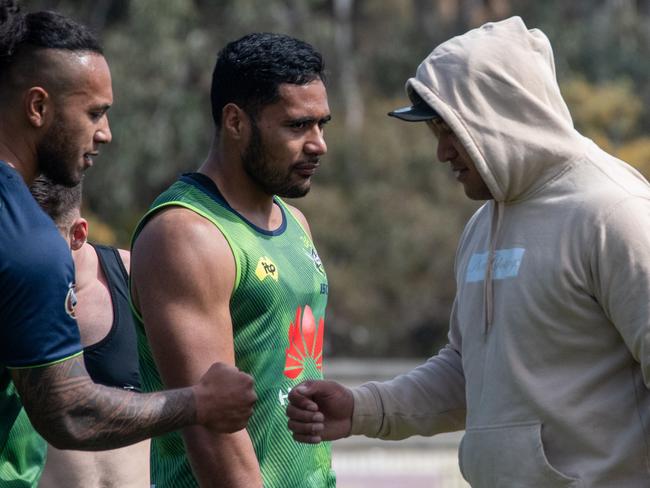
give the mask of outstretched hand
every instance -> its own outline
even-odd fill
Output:
[[[315,380],[308,380],[294,387],[289,394],[289,404],[286,410],[287,416],[289,417],[288,426],[293,433],[293,437],[296,441],[315,444],[323,441],[334,440],[349,436],[351,431],[354,402],[352,392],[342,385],[333,381]]]
[[[203,376],[198,384],[194,386],[197,405],[197,415],[198,423],[216,432],[227,433],[238,431],[244,428],[253,412],[253,407],[257,399],[254,389],[254,381],[251,376],[240,371],[235,367],[219,362],[213,364]]]

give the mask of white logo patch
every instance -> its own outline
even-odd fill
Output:
[[[513,248],[507,249],[496,250],[492,270],[492,278],[495,280],[500,280],[517,277],[525,252],[525,248]],[[466,282],[479,282],[485,280],[488,258],[488,253],[476,253],[471,256],[466,274]]]
[[[75,292],[75,283],[69,283],[68,291],[66,295],[65,304],[65,311],[71,318],[76,319],[75,311],[77,304],[77,298]]]

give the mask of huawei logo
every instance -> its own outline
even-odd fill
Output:
[[[309,306],[305,305],[304,310],[299,307],[297,308],[295,322],[290,324],[288,335],[289,346],[286,350],[286,358],[285,362],[284,375],[291,379],[295,379],[301,375],[305,369],[311,369],[322,370],[322,354],[324,327],[324,322],[323,317],[319,319],[318,325],[316,325],[313,313]]]

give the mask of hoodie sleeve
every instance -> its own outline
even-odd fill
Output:
[[[386,382],[370,382],[353,389],[354,401],[354,409],[352,433],[392,440],[398,440],[414,435],[430,436],[439,433],[464,429],[465,423],[465,386],[460,349],[460,336],[455,321],[455,305],[453,305],[449,343],[436,355],[423,364],[409,372]]]
[[[597,227],[590,260],[594,282],[595,297],[603,308],[604,312],[617,329],[634,359],[640,363],[645,385],[650,389],[650,203],[648,199],[631,197],[611,207],[602,224]]]

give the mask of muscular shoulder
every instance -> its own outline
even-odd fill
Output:
[[[0,234],[0,255],[2,259],[1,274],[2,280],[7,279],[14,286],[21,284],[28,285],[32,284],[38,288],[47,286],[46,282],[64,280],[66,285],[73,280],[73,266],[70,250],[51,220],[41,213],[39,209],[23,209],[18,209],[23,215],[19,218],[13,208],[8,212],[14,219],[8,218],[4,215],[0,216],[0,223],[3,230]],[[29,207],[34,202],[26,201],[24,203]]]
[[[216,249],[227,247],[227,242],[217,227],[207,219],[192,211],[181,207],[172,207],[161,211],[152,217],[150,221],[146,223],[134,244],[133,253],[133,260],[140,253],[139,249],[143,248],[149,251],[155,250],[157,253],[170,254],[176,260],[197,257],[210,259],[214,254]]]
[[[20,273],[29,273],[35,270],[40,273],[51,267],[55,270],[61,267],[71,265],[71,255],[68,247],[52,221],[40,208],[22,181],[0,172],[0,209],[0,254],[4,265],[16,267]]]
[[[234,284],[235,270],[234,258],[226,240],[217,227],[208,220],[192,211],[178,207],[172,207],[157,214],[145,225],[134,244],[131,257],[132,278],[136,289],[145,283],[155,283],[157,287],[172,287],[188,291],[205,290],[211,287],[230,287]]]

